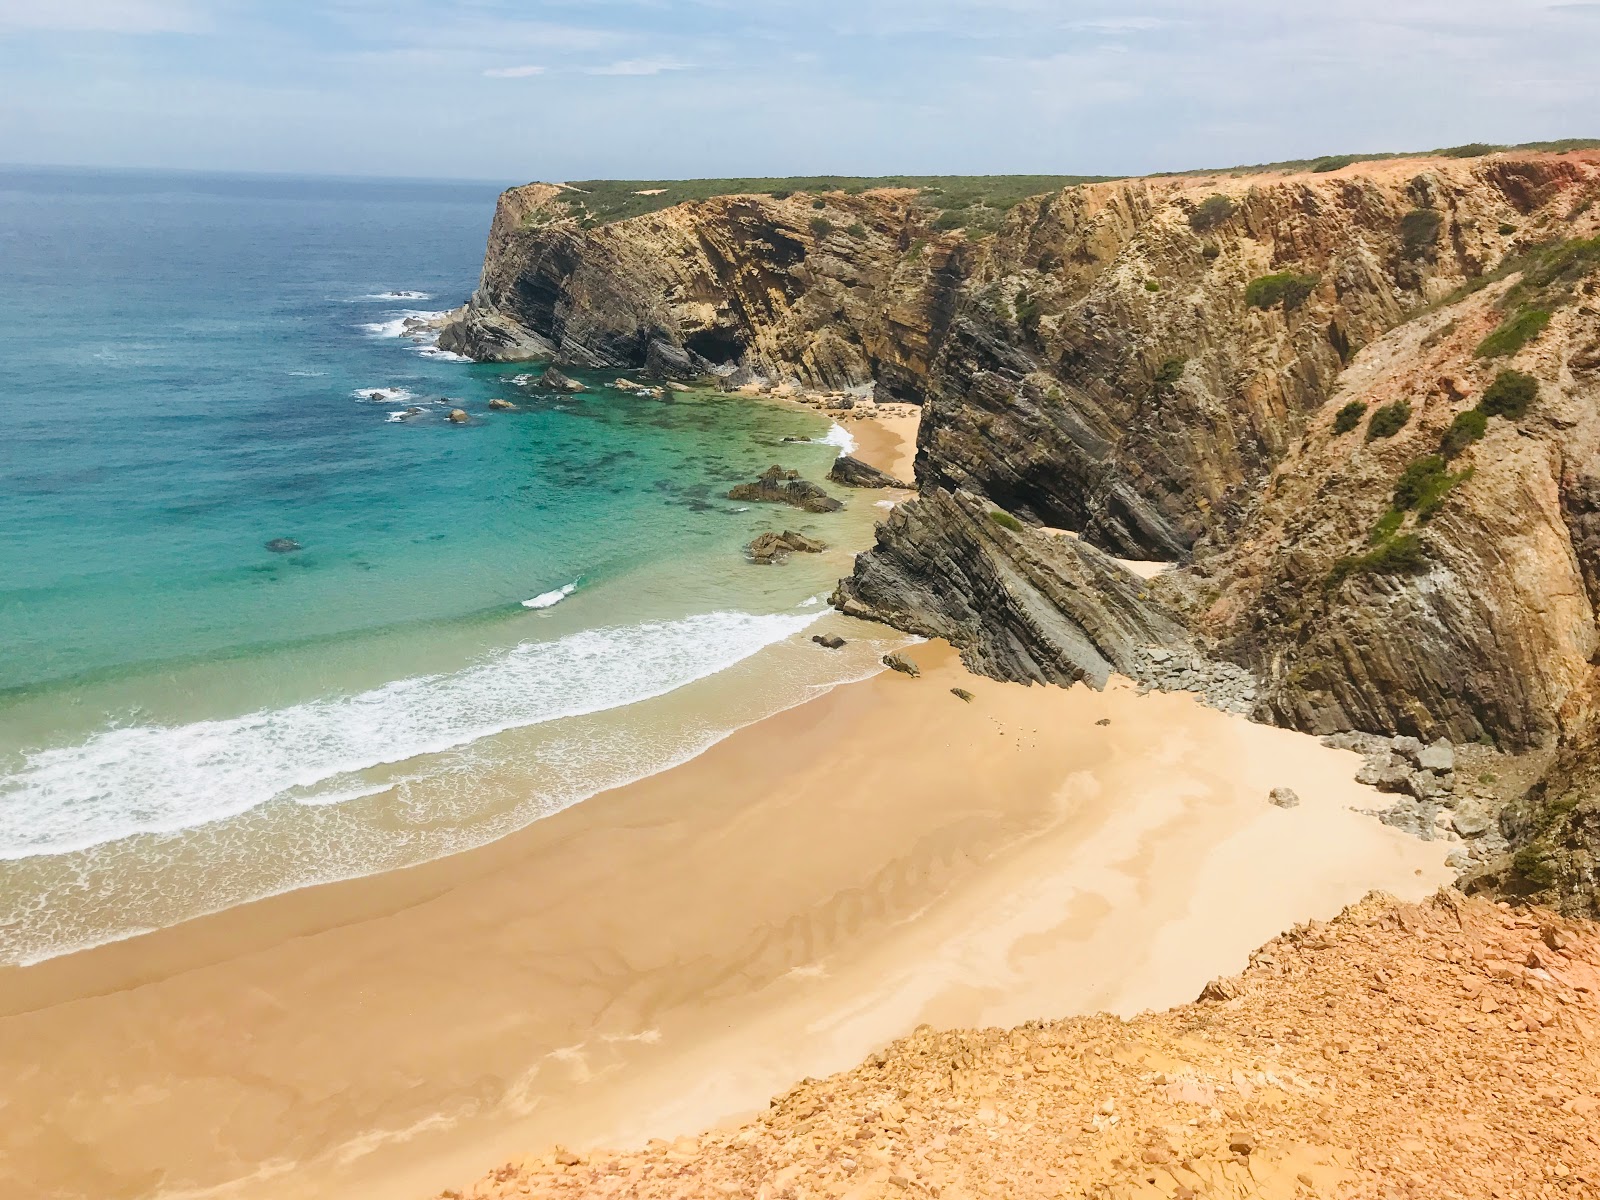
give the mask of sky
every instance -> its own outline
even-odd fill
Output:
[[[1120,4],[1036,0],[322,0],[0,0],[0,162],[506,180],[816,174],[1003,173],[1129,174],[1340,153],[1600,135],[1600,1],[1574,0],[1123,0]]]

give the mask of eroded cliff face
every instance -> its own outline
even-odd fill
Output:
[[[587,229],[550,203],[551,188],[515,189],[502,200],[479,293],[448,327],[440,344],[482,357],[552,354],[559,362],[692,373],[716,369],[819,388],[860,387],[923,404],[916,500],[896,510],[834,599],[844,609],[955,642],[973,668],[1007,679],[1100,682],[1112,669],[1142,677],[1152,650],[1205,651],[1255,675],[1229,695],[1254,697],[1257,717],[1319,733],[1347,730],[1488,741],[1511,751],[1566,740],[1566,779],[1592,758],[1600,569],[1600,242],[1530,301],[1542,247],[1600,235],[1600,153],[1395,160],[1318,175],[1151,179],[1087,185],[1021,202],[987,238],[938,228],[913,191],[717,198]],[[1426,502],[1400,502],[1397,492],[1508,368],[1532,378],[1535,399],[1516,413],[1490,415],[1426,477]],[[1478,352],[1491,330],[1530,307],[1550,314],[1523,344]],[[1117,559],[1166,559],[1180,566],[1146,583]],[[1374,412],[1409,406],[1389,436],[1367,437]]]
[[[831,194],[818,208],[813,197],[728,196],[674,207],[615,224],[587,227],[546,203],[555,192],[548,184],[505,192],[497,210],[479,290],[441,334],[440,346],[484,360],[552,356],[558,363],[594,367],[678,367],[683,374],[728,362],[742,364],[758,374],[817,388],[881,387],[897,397],[918,400],[972,249],[959,234],[934,232],[911,191],[880,191],[858,196]],[[527,333],[521,346],[507,351],[503,330],[509,325]]]

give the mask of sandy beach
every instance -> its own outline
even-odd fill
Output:
[[[1356,756],[1200,707],[1188,696],[1028,688],[968,676],[947,646],[915,648],[921,679],[886,672],[742,730],[688,764],[576,806],[484,849],[390,875],[301,891],[0,977],[0,1091],[8,1110],[1,1175],[11,1196],[424,1197],[547,1143],[627,1145],[695,1129],[756,1109],[795,1079],[839,1069],[918,1024],[973,1025],[1100,1010],[1127,1013],[1191,998],[1209,977],[1241,968],[1250,949],[1298,919],[1329,916],[1373,886],[1416,897],[1446,881],[1442,845],[1416,842],[1348,809],[1375,799],[1352,781]],[[1271,786],[1293,786],[1303,804],[1287,811],[1266,802]]]

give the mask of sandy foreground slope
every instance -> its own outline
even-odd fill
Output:
[[[1234,1198],[1588,1197],[1600,1194],[1600,1096],[1600,933],[1532,910],[1518,912],[1446,891],[1413,906],[1376,893],[1327,924],[1312,921],[1264,945],[1242,976],[1212,982],[1198,1001],[1128,1021],[1106,1016],[1030,1023],[1013,1029],[917,1030],[848,1072],[795,1085],[754,1121],[621,1154],[555,1151],[507,1164],[462,1194],[480,1200],[530,1196],[728,1197],[970,1200],[977,1197]]]

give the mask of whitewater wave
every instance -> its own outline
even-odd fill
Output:
[[[580,580],[575,580],[556,589],[544,592],[532,598],[521,602],[522,606],[529,609],[542,609],[554,606],[575,592],[579,586]]]
[[[363,295],[362,299],[391,301],[402,300],[423,300],[432,299],[431,294],[425,292],[412,290],[397,290]]]
[[[857,447],[857,443],[851,434],[840,423],[834,422],[824,437],[817,440],[821,443],[834,446],[838,448],[841,454],[852,454]]]
[[[382,321],[360,323],[356,326],[375,338],[399,338],[408,336],[419,338],[436,336],[430,331],[420,331],[409,335],[405,324],[411,320],[438,320],[446,315],[446,311],[407,310]]]
[[[105,730],[78,744],[27,752],[19,768],[0,779],[0,861],[73,852],[140,834],[170,833],[222,821],[278,799],[316,804],[368,793],[356,772],[456,748],[504,731],[612,709],[659,696],[722,670],[808,627],[820,612],[761,615],[721,611],[672,620],[585,631],[547,642],[526,642],[451,673],[402,679],[373,690],[228,718],[170,726],[140,725]]]
[[[470,357],[438,348],[436,345],[423,345],[418,352],[423,357],[455,362],[474,362]]]
[[[403,387],[359,388],[349,394],[356,399],[376,403],[394,403],[411,400],[415,397],[414,393]]]

